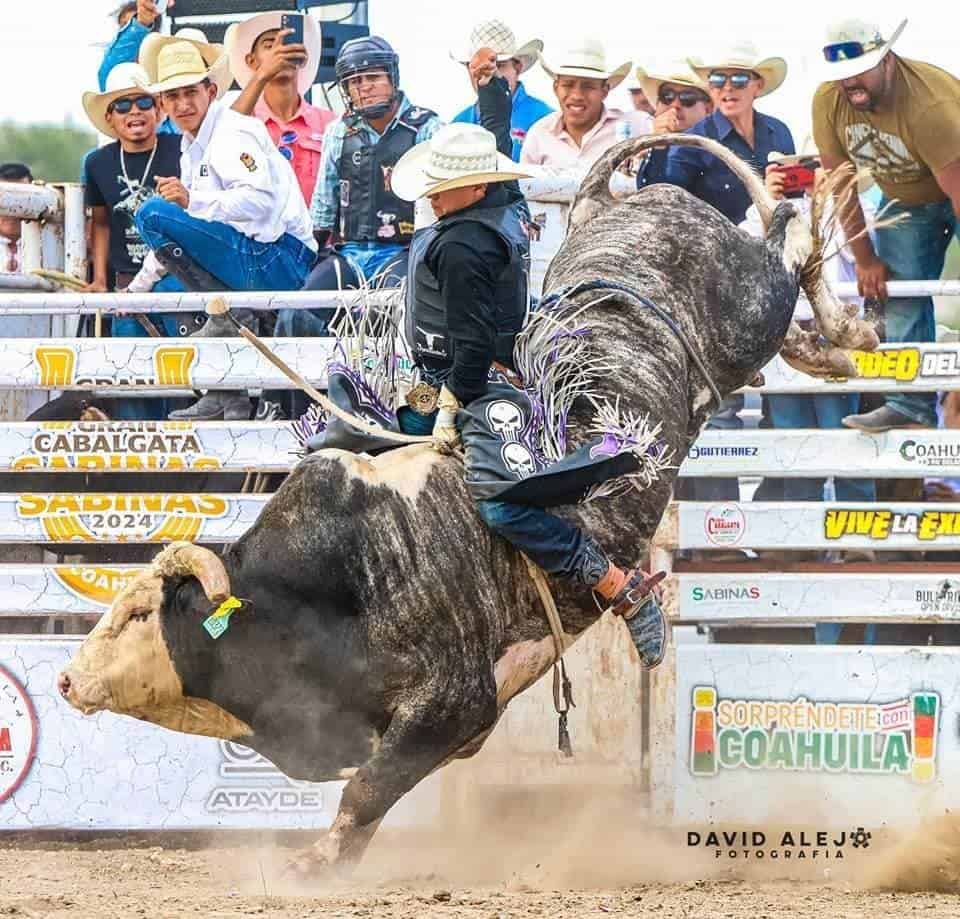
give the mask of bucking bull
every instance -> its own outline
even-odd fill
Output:
[[[510,699],[533,684],[554,662],[555,648],[537,589],[522,557],[483,525],[467,493],[459,460],[415,444],[369,458],[328,449],[306,457],[267,504],[254,526],[221,556],[189,544],[170,545],[120,594],[58,679],[60,693],[70,704],[87,715],[108,709],[175,730],[237,741],[259,751],[292,778],[314,781],[348,779],[332,829],[294,863],[303,871],[359,859],[390,806],[445,762],[477,753]],[[659,184],[617,202],[607,188],[616,165],[659,141],[648,138],[622,142],[597,161],[572,205],[567,237],[548,270],[544,290],[556,290],[597,278],[620,282],[641,293],[672,317],[690,348],[661,316],[617,290],[580,294],[596,353],[618,367],[616,375],[599,382],[599,397],[620,401],[621,411],[650,416],[678,466],[716,403],[707,375],[724,396],[749,383],[783,346],[789,361],[818,372],[853,369],[843,349],[877,347],[873,328],[844,309],[812,269],[818,258],[810,228],[788,202],[774,205],[757,176],[725,149],[704,138],[673,136],[671,142],[700,145],[725,161],[748,189],[767,227],[764,240],[749,237],[712,208],[679,188]],[[607,503],[601,500],[559,510],[593,533],[623,565],[640,561],[670,499],[675,467],[642,490],[635,488]],[[553,590],[568,645],[598,619],[599,610],[589,590],[557,584]],[[811,301],[827,346],[790,325],[801,285]],[[213,639],[202,623],[230,595],[243,601],[220,636]],[[585,441],[593,409],[585,399],[575,405],[567,428],[573,446]]]

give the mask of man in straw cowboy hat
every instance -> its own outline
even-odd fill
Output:
[[[137,63],[124,63],[115,67],[108,77],[105,93],[84,92],[83,105],[89,119],[98,132],[114,139],[86,157],[85,204],[93,210],[93,278],[90,291],[107,291],[111,277],[115,288],[124,289],[140,269],[149,248],[141,237],[133,218],[141,205],[156,194],[155,180],[159,176],[180,176],[180,138],[169,134],[157,135],[161,116],[157,99],[148,89],[150,81],[146,71]],[[168,334],[177,335],[176,316],[157,319]],[[132,320],[114,319],[114,333]]]
[[[763,174],[770,151],[793,154],[796,146],[789,128],[781,120],[754,110],[755,99],[771,94],[783,83],[787,72],[785,59],[778,57],[761,57],[752,42],[742,41],[715,54],[707,63],[689,60],[694,71],[708,86],[715,110],[688,131],[718,141]],[[743,220],[751,200],[745,188],[719,159],[698,148],[674,147],[668,153],[666,181],[679,185],[713,206],[737,225]]]
[[[289,163],[278,151],[261,122],[231,110],[218,100],[223,88],[216,81],[223,56],[219,47],[181,40],[176,36],[150,35],[141,47],[141,62],[151,79],[152,89],[182,132],[181,177],[157,177],[158,196],[143,204],[136,215],[137,227],[152,251],[129,290],[146,290],[166,271],[176,276],[186,289],[298,290],[317,255],[308,211]],[[181,420],[245,420],[249,415],[249,400],[245,394],[211,392],[192,407],[172,415]],[[201,334],[217,332],[209,319]],[[256,325],[253,314],[243,320]]]
[[[605,101],[609,92],[623,81],[632,65],[629,61],[613,69],[608,68],[604,46],[594,39],[583,39],[579,44],[562,52],[552,65],[541,57],[542,68],[553,78],[553,86],[560,108],[559,112],[545,116],[529,129],[520,157],[521,163],[561,167],[589,168],[603,153],[617,142],[616,125],[623,115],[619,110],[606,108]]]
[[[336,117],[333,112],[308,103],[305,98],[315,79],[322,49],[321,29],[315,18],[303,15],[304,43],[284,44],[284,40],[293,30],[281,30],[282,12],[266,12],[230,26],[224,39],[232,75],[242,91],[232,107],[243,114],[252,115],[262,121],[281,153],[290,161],[307,205],[311,202],[320,164],[323,134],[326,128]]]
[[[766,171],[770,152],[795,153],[795,144],[789,128],[780,120],[754,110],[755,99],[773,93],[785,81],[787,64],[781,57],[762,57],[750,41],[741,41],[716,53],[706,62],[688,58],[689,64],[700,81],[707,84],[714,111],[686,131],[718,141],[762,174]],[[700,148],[670,147],[662,180],[682,187],[714,207],[735,224],[741,223],[752,201],[747,190],[723,162]],[[687,480],[681,487],[689,500],[739,500],[738,480],[707,477]],[[743,395],[730,395],[708,421],[707,429],[740,429],[744,425],[738,415],[743,406]]]
[[[519,161],[522,144],[530,127],[541,118],[551,113],[552,109],[547,103],[528,94],[520,77],[534,65],[543,47],[543,42],[536,38],[518,46],[514,32],[500,19],[490,19],[479,23],[471,30],[467,47],[450,51],[451,56],[469,69],[470,61],[479,48],[490,48],[495,55],[497,74],[495,84],[503,81],[512,103],[510,133],[512,145],[511,158],[515,161]],[[483,124],[479,102],[468,107],[455,116],[454,123]]]
[[[527,245],[519,206],[506,192],[507,183],[527,175],[497,148],[497,139],[482,127],[455,123],[439,130],[430,141],[413,148],[398,162],[394,174],[395,192],[409,202],[427,197],[438,221],[418,232],[411,247],[405,333],[425,380],[440,386],[436,413],[402,415],[399,424],[408,433],[422,433],[431,426],[435,446],[444,452],[455,448],[463,432],[467,483],[484,521],[549,573],[593,589],[631,622],[631,632],[645,667],[654,667],[662,660],[666,639],[664,617],[649,593],[649,584],[642,570],[624,571],[610,561],[598,543],[577,527],[556,516],[529,502],[511,491],[515,487],[536,489],[541,472],[529,447],[520,440],[523,415],[529,416],[531,404],[515,379],[514,346],[527,310]],[[585,476],[608,460],[596,460],[587,447],[574,456]],[[567,503],[557,494],[553,503]]]
[[[878,25],[858,20],[844,20],[827,29],[822,76],[827,82],[820,86],[813,100],[813,132],[827,170],[848,164],[869,171],[882,192],[881,207],[888,218],[904,215],[909,219],[876,228],[876,246],[863,234],[864,218],[856,198],[837,203],[855,259],[860,295],[886,300],[886,280],[939,280],[951,237],[956,236],[960,211],[960,80],[931,64],[903,58],[891,51],[907,23],[903,20],[888,40],[883,38]],[[935,393],[898,393],[888,396],[884,405],[870,412],[846,416],[844,425],[873,433],[901,427],[936,426]],[[885,305],[885,331],[887,342],[935,340],[934,306],[930,296],[892,299]]]
[[[692,69],[686,59],[670,63],[662,67],[647,69],[639,66],[636,70],[636,78],[645,95],[654,105],[653,134],[659,134],[683,132],[700,122],[712,111],[713,105],[707,84]],[[651,150],[641,165],[637,177],[637,188],[665,181],[668,147]]]

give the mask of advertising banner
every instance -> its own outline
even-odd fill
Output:
[[[851,352],[859,375],[855,378],[815,378],[791,367],[778,356],[763,369],[764,385],[755,390],[765,393],[812,393],[832,391],[882,392],[897,391],[925,392],[955,388],[960,377],[960,343],[886,345],[873,352]]]
[[[293,384],[244,339],[238,337],[185,339],[115,338],[12,340],[5,342],[5,359],[0,367],[0,388],[84,389],[88,388],[126,390],[164,388],[234,389],[256,387],[288,388]],[[314,384],[325,384],[326,364],[335,340],[328,338],[278,338],[269,340],[270,348],[285,362]]]
[[[103,713],[86,718],[59,698],[55,685],[56,675],[77,649],[80,639],[0,639],[0,825],[5,829],[95,829],[99,830],[216,828],[321,828],[329,826],[336,813],[344,781],[317,783],[290,780],[259,754],[239,744],[172,732],[132,718]],[[434,820],[439,809],[439,787],[435,776],[403,798],[388,816],[384,825],[415,825]]]
[[[56,565],[0,564],[0,614],[15,614],[19,616],[98,615],[106,611],[116,595],[141,568],[137,566]]]
[[[846,430],[746,430],[738,432],[734,438],[724,431],[703,431],[680,467],[680,476],[775,475],[782,477],[825,477],[837,474],[839,461],[847,469],[855,469],[858,475],[874,478],[960,476],[960,437],[956,431],[928,429],[899,430],[873,435]]]
[[[287,471],[300,460],[300,447],[288,422],[254,422],[232,423],[216,422],[132,421],[89,422],[77,421],[0,423],[0,471],[184,472],[189,471]]]
[[[756,502],[724,503],[679,502],[678,506],[678,540],[680,548],[701,549],[763,548],[774,549],[829,549],[868,548],[878,550],[909,549],[931,551],[960,549],[960,505],[954,503],[896,504],[795,502],[775,503]]]
[[[108,542],[159,543],[181,540],[195,542],[220,543],[236,541],[253,523],[271,495],[46,493],[42,494],[23,493],[19,494],[0,493],[0,543],[33,543]]]
[[[758,572],[741,574],[685,573],[673,576],[670,582],[676,587],[667,591],[669,613],[679,622],[704,623],[747,619],[753,622],[809,622],[813,620],[908,622],[932,621],[947,622],[960,621],[960,574],[904,574],[882,573],[873,574],[773,573]]]
[[[957,649],[862,648],[708,644],[677,647],[676,720],[673,814],[679,822],[735,821],[741,824],[797,819],[871,825],[938,814],[960,805],[960,744],[955,686],[960,653]]]

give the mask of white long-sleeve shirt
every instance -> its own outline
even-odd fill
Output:
[[[287,232],[313,251],[317,249],[310,216],[291,165],[282,155],[259,120],[239,113],[216,101],[211,104],[196,136],[183,135],[181,152],[181,181],[189,193],[187,213],[199,219],[227,224],[239,232],[260,242],[273,243]],[[151,251],[144,261],[143,267],[127,288],[131,291],[148,291],[166,272]]]

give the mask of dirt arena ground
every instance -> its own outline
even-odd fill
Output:
[[[712,850],[688,848],[684,829],[653,830],[626,816],[637,811],[608,803],[605,808],[567,803],[562,808],[536,813],[491,814],[433,836],[395,831],[379,834],[362,865],[348,878],[328,878],[306,886],[281,877],[292,850],[290,838],[186,837],[122,837],[66,840],[0,838],[0,917],[110,917],[285,917],[441,917],[445,919],[524,917],[650,916],[665,919],[770,919],[787,915],[809,919],[859,919],[916,914],[927,919],[960,917],[960,827],[956,821],[934,821],[906,839],[875,832],[869,850],[848,851],[848,859],[750,863],[716,858]]]

